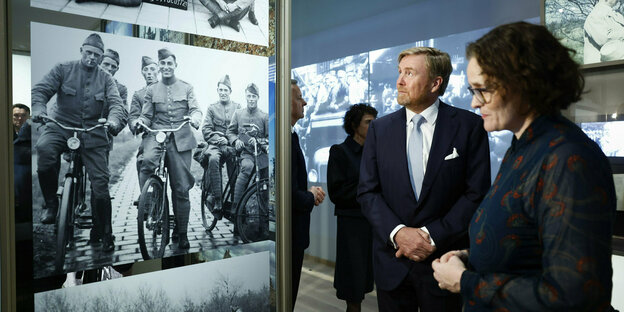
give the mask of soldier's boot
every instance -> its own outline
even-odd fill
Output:
[[[44,199],[45,203],[45,211],[44,215],[40,221],[44,224],[54,224],[56,220],[57,212],[59,204],[57,195],[56,193],[58,185],[58,177],[55,172],[43,172],[39,171],[38,176],[39,182]]]
[[[90,230],[89,241],[86,243],[93,246],[100,244],[102,239],[101,219],[100,210],[96,208],[97,204],[95,199],[91,200],[92,227]]]
[[[190,244],[186,232],[181,232],[179,233],[179,237],[178,248],[181,249],[188,249],[190,248]]]
[[[229,24],[229,26],[235,30],[235,31],[240,32],[240,27],[241,29],[240,22],[238,20],[232,19]]]
[[[102,242],[102,251],[107,252],[113,251],[115,247],[114,242],[114,237],[112,234],[112,209],[111,202],[109,198],[97,198],[95,202],[94,212],[96,209],[98,217],[97,222],[94,218],[94,223],[99,223],[97,226],[100,230]]]
[[[250,21],[253,25],[258,25],[258,22],[254,11],[253,6],[252,4],[252,8],[249,10],[248,17]]]
[[[177,196],[174,191],[173,194],[172,199],[174,199],[173,203],[175,215],[176,232],[178,233],[178,249],[189,249],[190,245],[187,235],[187,229],[189,221],[190,203],[188,200],[188,196]]]
[[[177,243],[179,240],[179,236],[177,223],[174,219],[174,225],[172,233],[171,239],[173,243]]]
[[[219,23],[219,19],[217,15],[213,15],[208,19],[209,25],[210,23],[211,28],[215,28]]]

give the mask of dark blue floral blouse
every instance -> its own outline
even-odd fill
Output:
[[[462,274],[461,285],[465,311],[602,311],[609,310],[612,289],[611,240],[616,201],[612,174],[608,160],[597,145],[586,136],[577,126],[561,115],[539,117],[527,128],[519,139],[514,138],[492,187],[473,217],[469,228],[470,240],[469,268]]]

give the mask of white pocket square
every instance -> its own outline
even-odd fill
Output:
[[[448,155],[443,159],[445,160],[449,160],[459,157],[459,155],[455,147],[454,146],[452,153]]]

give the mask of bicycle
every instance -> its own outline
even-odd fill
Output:
[[[51,117],[46,116],[42,116],[32,121],[40,123],[53,122],[61,128],[66,130],[73,131],[73,135],[67,139],[67,146],[69,150],[63,157],[69,164],[63,183],[58,187],[57,194],[60,203],[55,222],[57,234],[56,242],[57,250],[54,263],[56,272],[62,272],[64,266],[67,247],[73,248],[75,241],[75,229],[89,229],[93,227],[92,216],[85,216],[85,212],[87,208],[85,199],[86,195],[87,177],[87,173],[79,153],[81,142],[78,137],[78,133],[86,133],[102,127],[106,128],[106,119],[102,118],[98,120],[98,124],[89,128],[81,128],[66,126]]]
[[[170,129],[161,129],[155,130],[150,128],[141,122],[137,123],[146,131],[152,133],[156,133],[155,138],[161,149],[162,153],[159,160],[159,164],[152,175],[147,179],[141,190],[141,194],[139,198],[138,207],[137,222],[140,248],[142,256],[145,260],[164,257],[165,248],[169,242],[169,206],[167,193],[168,171],[165,165],[166,150],[166,144],[170,135],[190,123],[190,117],[185,117],[183,122],[176,128]]]
[[[269,206],[268,200],[269,178],[259,178],[258,157],[258,142],[254,139],[254,170],[240,201],[235,209],[236,213],[232,214],[231,209],[233,198],[235,181],[238,174],[240,165],[238,160],[235,161],[235,168],[230,175],[225,188],[222,192],[222,216],[236,224],[238,230],[238,234],[244,243],[254,242],[268,239],[270,234],[270,221],[276,222]],[[209,198],[213,197],[207,187],[207,170],[205,170],[202,182],[201,209],[203,224],[208,233],[213,230],[217,222],[222,217],[219,215],[214,215],[212,205],[215,203]],[[257,128],[257,126],[252,124],[245,124],[244,126]]]

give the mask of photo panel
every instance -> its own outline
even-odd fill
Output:
[[[576,62],[587,67],[595,67],[619,64],[624,63],[624,7],[620,1],[588,0],[542,0],[542,22],[563,45],[573,50],[573,57]]]
[[[30,5],[37,8],[85,16],[107,20],[111,20],[155,28],[236,41],[264,46],[268,46],[270,34],[269,29],[269,0],[153,0],[149,1],[131,0],[30,0]]]
[[[144,134],[134,135],[127,126],[115,136],[106,159],[109,177],[108,188],[111,201],[111,220],[115,246],[113,252],[106,252],[96,243],[92,245],[90,234],[95,218],[92,207],[102,207],[95,200],[92,175],[98,177],[97,171],[87,166],[88,151],[94,138],[77,133],[76,138],[82,141],[73,159],[65,141],[73,135],[66,132],[58,142],[65,153],[58,155],[56,166],[58,188],[53,189],[59,201],[59,211],[63,211],[64,191],[70,184],[73,198],[66,207],[71,207],[66,228],[67,243],[59,242],[59,213],[54,224],[42,224],[41,217],[45,215],[39,166],[41,153],[50,153],[39,140],[48,131],[48,125],[33,123],[33,146],[32,170],[33,176],[33,276],[37,278],[116,264],[132,263],[146,259],[207,251],[226,246],[242,245],[250,242],[273,240],[275,228],[269,229],[269,219],[275,222],[275,211],[268,198],[268,177],[255,178],[255,174],[238,188],[242,194],[236,206],[232,201],[234,190],[227,186],[235,185],[238,175],[230,176],[224,166],[222,170],[222,187],[224,191],[224,208],[229,205],[231,213],[213,214],[213,204],[208,198],[210,187],[205,184],[205,164],[191,159],[190,172],[194,181],[189,191],[190,210],[188,224],[189,249],[179,248],[173,236],[175,225],[175,196],[170,186],[180,181],[170,174],[168,179],[162,178],[163,191],[159,201],[140,200],[141,190],[139,186],[137,153],[143,145]],[[119,67],[113,78],[127,89],[126,106],[128,110],[134,95],[146,87],[146,80],[142,74],[143,57],[147,56],[157,62],[159,49],[166,48],[176,57],[175,76],[184,83],[187,94],[192,93],[202,114],[199,130],[192,130],[192,136],[201,146],[192,150],[194,155],[202,155],[205,147],[202,129],[209,105],[219,103],[218,83],[227,77],[230,89],[229,99],[240,107],[241,114],[256,104],[256,115],[241,115],[237,136],[232,137],[247,141],[243,148],[231,158],[236,167],[241,167],[243,157],[250,163],[254,173],[267,167],[268,119],[269,105],[268,58],[264,57],[88,31],[32,22],[31,27],[32,94],[46,95],[48,116],[68,120],[90,113],[83,110],[70,110],[58,103],[66,101],[69,93],[82,94],[97,85],[85,85],[74,88],[76,76],[67,73],[60,77],[54,69],[70,67],[81,62],[81,49],[86,38],[95,33],[100,36],[106,49],[113,49],[119,53]],[[251,135],[258,139],[255,152],[248,141]],[[249,100],[249,92],[257,93],[256,102]],[[143,214],[139,213],[140,207],[151,207]],[[175,135],[176,143],[188,139]],[[101,91],[91,90],[97,100]],[[85,163],[85,171],[79,170],[81,162]],[[61,245],[65,247],[64,256],[60,256]],[[255,92],[248,91],[251,83]],[[146,213],[157,210],[162,214]]]
[[[35,311],[149,311],[153,312],[168,311],[271,311],[269,264],[269,252],[258,253],[149,273],[128,277],[112,279],[90,284],[84,284],[35,294]]]
[[[295,124],[295,130],[298,134],[308,170],[308,180],[313,183],[326,183],[326,173],[330,147],[341,142],[347,135],[342,127],[344,115],[351,105],[361,103],[370,103],[369,96],[369,66],[368,53],[362,53],[333,60],[293,69],[292,76],[296,79],[304,97],[307,103],[303,119]]]

